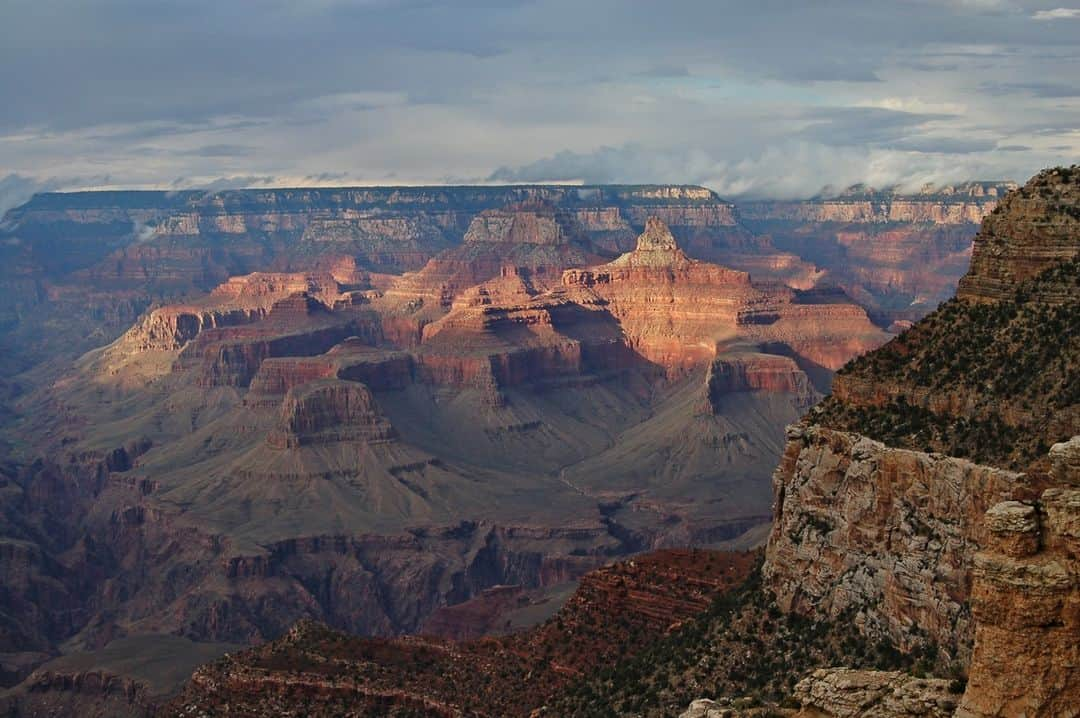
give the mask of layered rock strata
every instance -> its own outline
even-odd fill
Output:
[[[742,220],[753,230],[768,236],[777,247],[813,263],[822,271],[818,281],[838,283],[867,310],[882,327],[898,320],[916,321],[955,293],[956,284],[969,265],[972,240],[980,223],[1016,185],[1012,183],[972,183],[958,186],[928,187],[913,193],[855,187],[834,197],[822,197],[801,201],[743,203],[740,207]]]
[[[1080,178],[1080,166],[1043,171],[1023,187],[1007,196],[983,224],[975,239],[970,271],[960,282],[957,295],[966,301],[995,302],[1011,297],[1019,283],[1035,277],[1049,268],[1072,259],[1080,252]]]
[[[776,517],[763,575],[785,607],[811,616],[848,615],[871,635],[889,635],[905,646],[934,645],[939,657],[969,665],[970,678],[959,715],[1065,715],[1076,703],[1076,552],[1073,542],[1076,434],[1080,432],[1080,398],[1074,390],[1080,349],[1074,324],[1080,238],[1075,222],[1080,174],[1074,169],[1045,170],[1022,189],[1008,196],[985,222],[959,297],[879,350],[853,363],[837,377],[834,395],[789,431],[789,443],[774,479]]]
[[[929,639],[952,656],[967,661],[974,629],[967,604],[970,595],[973,556],[987,540],[982,515],[996,502],[1026,493],[1028,483],[1023,475],[954,458],[890,448],[860,435],[811,426],[792,426],[788,433],[788,446],[774,477],[774,521],[763,575],[786,610],[836,617],[849,615],[872,634],[889,635],[909,649]]]
[[[975,646],[969,671],[968,688],[957,716],[963,718],[1016,715],[1061,716],[1076,712],[1080,695],[1080,467],[1080,436],[1054,446],[1050,453],[1052,486],[1035,501],[997,503],[986,512],[984,522],[990,538],[974,559],[972,611],[976,623]]]

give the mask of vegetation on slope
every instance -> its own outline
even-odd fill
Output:
[[[737,590],[751,572],[756,572],[757,556],[751,553],[727,553],[699,550],[664,550],[618,563],[589,574],[564,608],[546,623],[519,634],[461,642],[423,637],[380,639],[350,636],[309,621],[298,624],[284,638],[216,661],[199,670],[183,694],[164,711],[165,715],[444,716],[524,716],[558,696],[565,687],[646,649],[664,636],[669,627],[707,611],[715,596]]]
[[[1058,265],[1022,284],[1011,298],[995,303],[970,303],[954,298],[889,344],[850,363],[838,373],[840,385],[895,389],[885,403],[862,402],[857,394],[843,400],[832,396],[811,413],[809,420],[833,428],[858,432],[894,446],[938,452],[1011,468],[1023,468],[1044,455],[1051,444],[1080,432],[1080,257]]]
[[[710,610],[639,653],[568,687],[562,696],[547,706],[541,715],[565,718],[591,718],[633,716],[644,718],[679,715],[691,701],[699,698],[732,699],[733,707],[779,707],[788,703],[795,684],[816,668],[840,665],[858,668],[913,671],[917,676],[933,672],[938,665],[937,651],[931,643],[919,653],[901,653],[890,641],[870,641],[860,632],[851,615],[820,621],[782,612],[762,584],[760,572],[755,572],[738,591],[718,596]],[[964,689],[959,667],[947,667],[957,693]]]

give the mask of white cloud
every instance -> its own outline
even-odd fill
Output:
[[[1040,21],[1049,21],[1067,19],[1076,19],[1080,18],[1080,9],[1066,8],[1056,8],[1056,9],[1036,11],[1032,16],[1033,19]]]
[[[634,145],[601,148],[591,153],[563,152],[519,168],[501,168],[488,179],[517,182],[576,181],[590,183],[680,182],[704,185],[726,198],[805,198],[818,194],[827,186],[841,188],[860,183],[880,188],[894,186],[913,191],[927,184],[948,184],[973,179],[1025,179],[1041,167],[1030,152],[1017,159],[1017,153],[958,156],[954,154],[867,147],[838,147],[815,142],[790,140],[778,143],[740,159],[719,157],[700,149],[648,148]]]

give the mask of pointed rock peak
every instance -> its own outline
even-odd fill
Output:
[[[656,217],[651,217],[647,220],[644,232],[638,237],[636,249],[614,260],[611,264],[615,266],[646,268],[681,268],[694,264],[679,247],[675,238],[665,223]]]
[[[676,239],[666,224],[657,217],[648,217],[644,232],[638,237],[636,251],[675,251],[679,249]]]

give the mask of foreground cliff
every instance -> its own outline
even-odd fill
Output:
[[[909,650],[932,645],[940,663],[967,666],[970,678],[959,715],[1067,715],[1080,698],[1075,676],[1080,585],[1074,538],[1076,469],[1074,436],[1080,433],[1080,303],[1080,170],[1047,170],[1004,200],[982,226],[959,296],[888,344],[852,363],[838,374],[832,396],[789,431],[788,447],[774,478],[776,515],[763,574],[784,609],[811,616],[851,615],[869,636],[888,636]]]

